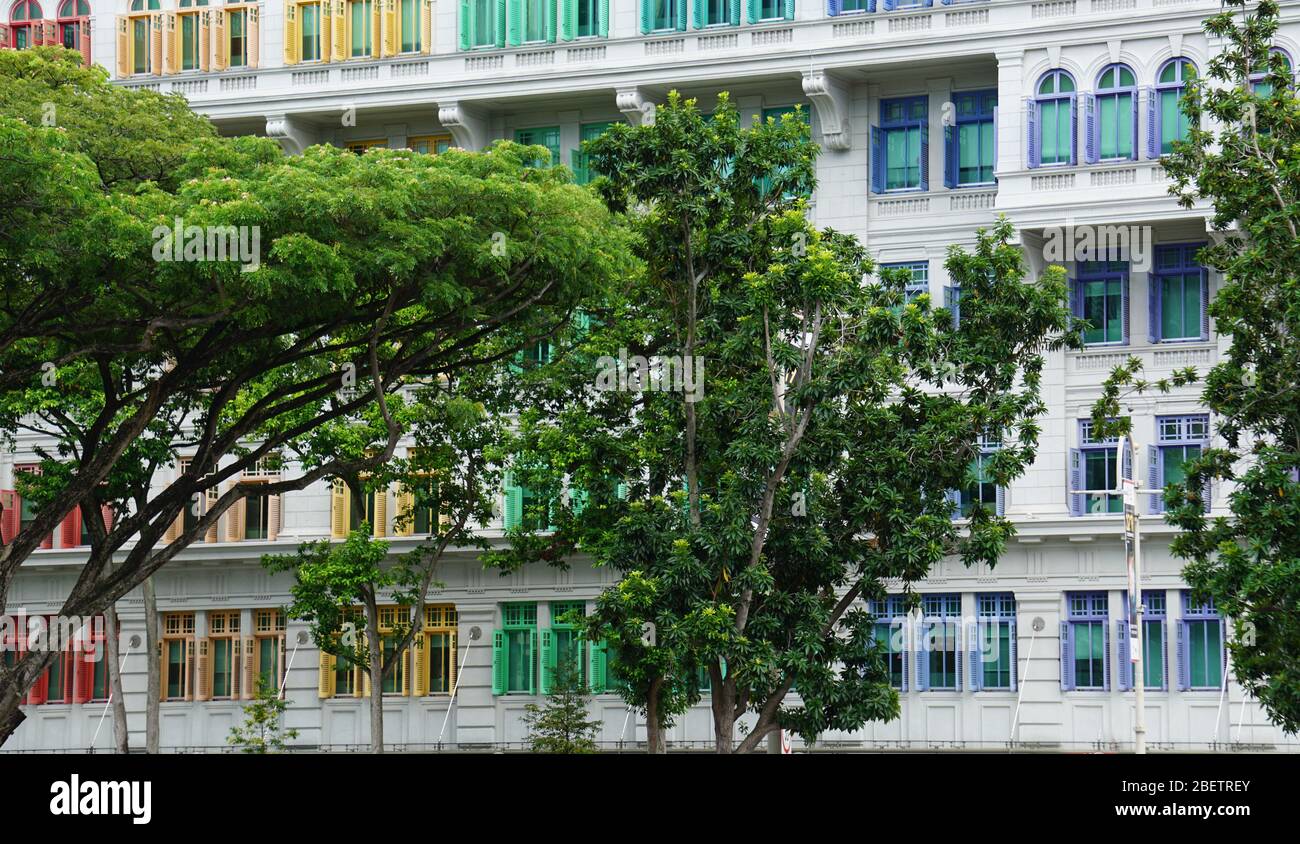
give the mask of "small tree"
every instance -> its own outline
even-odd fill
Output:
[[[245,753],[256,753],[281,752],[286,749],[285,741],[297,738],[299,732],[294,729],[283,729],[282,717],[288,705],[280,695],[280,690],[264,678],[258,677],[256,695],[253,701],[244,707],[245,721],[242,726],[232,726],[227,740],[230,745],[238,747]]]
[[[589,718],[588,704],[590,700],[589,691],[568,661],[562,659],[556,666],[553,686],[544,706],[531,703],[525,706],[523,720],[529,731],[528,737],[533,753],[585,754],[597,752],[595,735],[602,721]]]

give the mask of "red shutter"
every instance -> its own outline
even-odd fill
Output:
[[[10,46],[10,29],[8,25],[0,24],[0,49],[8,49]]]
[[[111,532],[113,524],[113,511],[110,505],[105,504],[101,506],[101,513],[103,520],[106,533]]]
[[[60,527],[60,542],[62,548],[75,548],[81,544],[81,523],[80,506],[76,506],[63,520]]]
[[[84,703],[90,700],[93,692],[93,682],[95,667],[95,660],[101,649],[99,641],[87,641],[80,652],[74,651],[74,657],[70,662],[74,672],[73,682],[72,703],[77,704]]]
[[[46,669],[29,691],[28,699],[28,703],[34,705],[42,704],[46,701],[48,694],[49,674],[49,670]]]
[[[91,35],[90,19],[87,17],[78,18],[79,40],[80,49],[82,56],[83,64],[87,67],[92,66]]]
[[[44,34],[44,43],[48,46],[61,46],[61,41],[58,34],[58,29],[56,21],[52,20],[43,20],[40,24]]]
[[[12,490],[2,490],[0,494],[0,505],[4,508],[0,516],[0,540],[6,545],[13,541],[18,532],[19,527],[20,505],[16,492]]]

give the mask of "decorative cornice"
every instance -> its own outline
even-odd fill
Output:
[[[630,124],[634,126],[653,126],[655,121],[656,103],[645,99],[639,88],[629,88],[616,90],[616,101],[617,107],[625,116]]]
[[[488,127],[487,120],[470,106],[453,101],[438,104],[438,119],[440,124],[451,132],[457,146],[469,151],[479,151],[486,145],[488,138]]]
[[[279,141],[285,153],[292,155],[300,155],[305,148],[316,142],[315,133],[289,115],[281,113],[268,115],[266,119],[266,135]]]
[[[803,91],[816,108],[821,125],[823,145],[827,150],[848,151],[851,147],[851,138],[848,114],[848,85],[824,71],[804,71],[802,81]]]

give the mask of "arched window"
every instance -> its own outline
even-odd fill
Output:
[[[1072,76],[1064,70],[1051,70],[1040,79],[1028,109],[1029,166],[1076,164],[1076,87]]]
[[[131,11],[151,11],[160,9],[160,0],[136,0],[132,0],[131,7]]]
[[[1180,107],[1180,101],[1185,92],[1187,83],[1196,77],[1195,64],[1184,58],[1175,58],[1166,62],[1157,74],[1154,101],[1147,116],[1151,123],[1149,141],[1151,148],[1148,152],[1152,158],[1171,153],[1175,141],[1187,141],[1190,135],[1190,127],[1187,116]]]
[[[42,37],[39,29],[44,16],[41,8],[37,0],[18,0],[12,7],[10,15],[11,44],[16,49],[28,48],[41,42]]]
[[[1273,88],[1273,83],[1269,78],[1270,72],[1276,69],[1277,62],[1272,61],[1268,62],[1261,60],[1256,65],[1249,77],[1252,91],[1256,96],[1267,97],[1271,95]],[[1270,59],[1280,60],[1281,67],[1279,72],[1288,79],[1288,85],[1292,74],[1292,63],[1287,53],[1279,48],[1271,48],[1270,53]]]
[[[83,34],[89,38],[88,23],[85,19],[91,14],[88,0],[62,0],[58,8],[57,20],[60,42],[66,49],[81,50]]]
[[[1086,142],[1086,160],[1090,162],[1135,159],[1137,155],[1137,132],[1136,81],[1134,73],[1127,65],[1115,64],[1104,69],[1098,78],[1096,92],[1087,96],[1085,100],[1086,130],[1088,134]]]

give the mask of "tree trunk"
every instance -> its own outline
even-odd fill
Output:
[[[3,745],[24,720],[25,716],[20,707],[22,695],[17,694],[17,684],[10,684],[13,688],[13,692],[6,688],[4,692],[0,694],[0,745]]]
[[[663,678],[657,678],[652,681],[647,699],[647,753],[652,754],[666,754],[666,747],[663,728],[660,722],[659,694],[663,683]]]
[[[709,667],[712,688],[711,705],[714,721],[715,743],[715,753],[728,755],[734,752],[735,712],[735,692],[734,681],[721,679],[720,670],[716,664]]]
[[[115,751],[120,754],[129,754],[129,737],[127,717],[121,677],[121,659],[119,651],[119,631],[115,603],[105,609],[105,636],[106,652],[102,657],[108,661],[109,695],[113,718],[113,728]]]
[[[382,653],[378,630],[378,618],[377,605],[373,599],[368,599],[366,603],[367,626],[368,630],[367,644],[369,663],[370,691],[370,719],[371,753],[381,754],[384,752],[383,729],[383,692]]]
[[[143,582],[142,587],[145,608],[146,630],[146,659],[147,669],[146,712],[146,753],[155,754],[159,753],[160,727],[161,672],[160,627],[153,578],[149,577]]]

